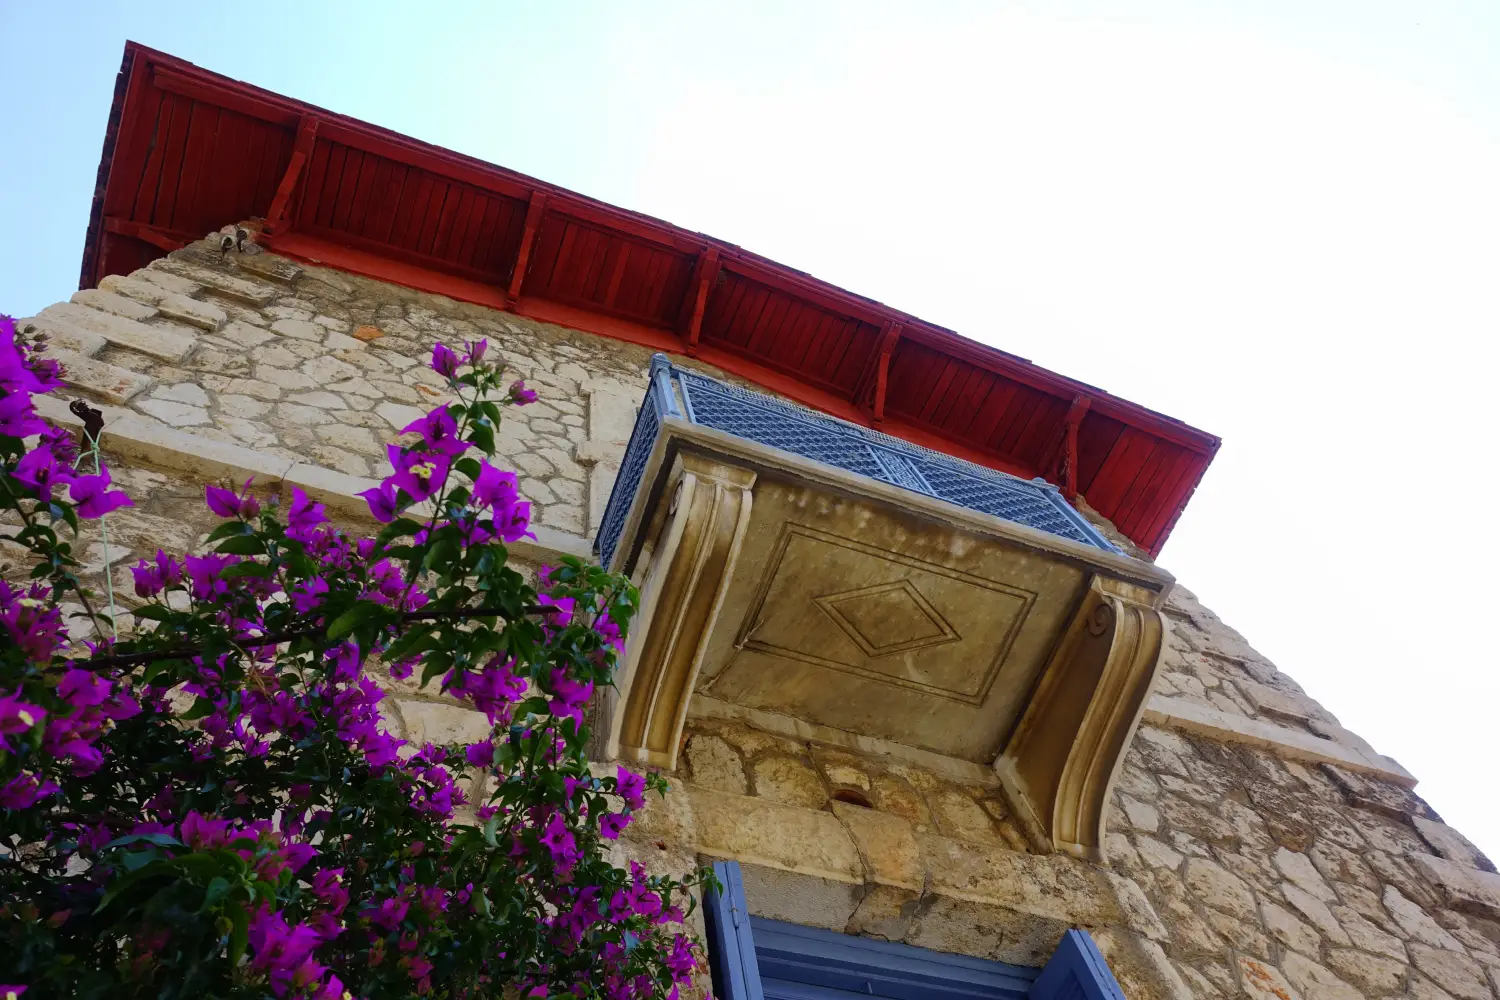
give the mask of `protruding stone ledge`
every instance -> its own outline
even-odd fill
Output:
[[[1260,747],[1288,759],[1334,764],[1408,788],[1415,787],[1417,779],[1389,757],[1373,754],[1367,755],[1354,748],[1302,731],[1228,713],[1184,699],[1170,699],[1157,695],[1148,700],[1143,716],[1143,722],[1198,734],[1222,741]]]
[[[93,334],[111,343],[163,361],[177,362],[190,353],[196,343],[195,339],[111,313],[103,312],[72,302],[50,306],[28,322],[43,332]]]
[[[163,271],[206,287],[212,292],[235,301],[257,308],[262,308],[274,300],[279,293],[277,288],[259,281],[248,280],[215,270],[168,257],[154,264],[144,276],[149,280],[155,280],[157,275]]]
[[[67,349],[51,349],[47,356],[58,363],[61,369],[61,379],[65,384],[94,393],[108,402],[118,404],[126,402],[152,386],[156,380],[150,376],[106,363]]]
[[[1492,917],[1500,917],[1500,874],[1489,872],[1430,855],[1412,852],[1407,857],[1443,892],[1446,902],[1452,907]]]
[[[133,320],[143,322],[156,316],[158,312],[154,304],[147,304],[114,292],[96,288],[87,288],[74,293],[69,300],[73,303]]]

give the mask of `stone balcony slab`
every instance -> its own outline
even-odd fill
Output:
[[[1158,608],[1173,579],[1162,570],[1119,553],[1048,485],[1020,480],[681,369],[659,359],[598,535],[598,549],[612,568],[631,574],[642,591],[642,619],[629,646],[619,702],[609,709],[605,753],[673,768],[683,721],[694,698],[785,718],[994,770],[1035,846],[1100,856],[1104,797],[1155,673],[1164,625]]]

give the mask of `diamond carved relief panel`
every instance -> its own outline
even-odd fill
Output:
[[[1028,590],[884,550],[808,526],[785,524],[741,642],[743,647],[974,705],[982,703],[1037,595]],[[861,584],[829,593],[830,582]]]
[[[962,638],[919,592],[908,578],[897,581],[814,598],[814,602],[871,658],[912,651],[956,641]]]

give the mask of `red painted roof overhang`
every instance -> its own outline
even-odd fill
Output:
[[[505,169],[222,77],[160,52],[128,42],[107,129],[83,260],[81,286],[90,288],[106,275],[128,272],[223,225],[258,217],[265,220],[265,243],[279,253],[667,351],[688,354],[819,409],[1007,472],[1046,478],[1078,493],[1153,556],[1160,549],[1220,445],[1216,436],[721,241],[578,195]]]

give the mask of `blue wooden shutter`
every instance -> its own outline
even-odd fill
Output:
[[[709,941],[709,955],[715,995],[719,1000],[764,1000],[763,992],[740,869],[736,862],[715,862],[713,871],[721,886],[721,892],[707,891],[704,897],[704,912]]]
[[[1064,936],[1053,956],[1032,986],[1030,994],[1031,1000],[1126,1000],[1124,995],[1092,939],[1085,931],[1069,930]]]

